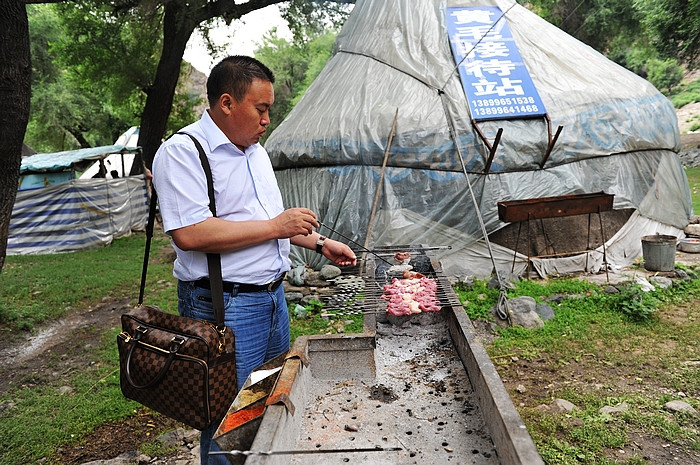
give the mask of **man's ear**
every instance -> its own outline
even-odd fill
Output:
[[[234,110],[236,105],[235,101],[231,95],[227,93],[223,93],[218,100],[218,105],[222,112],[226,114],[231,114]]]

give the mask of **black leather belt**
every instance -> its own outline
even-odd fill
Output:
[[[247,293],[267,291],[270,292],[275,291],[285,279],[287,273],[285,273],[275,281],[266,284],[260,285],[223,281],[223,291],[229,293],[233,292],[236,287],[238,293]],[[194,285],[197,287],[211,290],[210,280],[207,278],[202,278],[194,281]]]

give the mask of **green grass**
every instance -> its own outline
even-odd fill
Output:
[[[634,301],[635,290],[624,290],[618,294],[607,294],[598,286],[575,279],[558,279],[545,281],[524,281],[507,294],[509,299],[528,294],[541,303],[554,294],[569,296],[554,306],[556,317],[537,330],[510,327],[499,330],[498,336],[487,349],[502,378],[515,384],[522,383],[531,394],[525,397],[516,390],[511,394],[545,463],[558,465],[591,464],[648,464],[641,454],[626,455],[624,462],[609,452],[631,447],[630,432],[641,432],[663,444],[674,443],[695,451],[700,450],[700,432],[697,427],[697,420],[687,415],[671,414],[662,409],[664,402],[677,398],[681,391],[688,397],[682,399],[699,409],[700,372],[684,362],[700,359],[700,313],[697,309],[700,302],[700,280],[675,284],[671,289],[654,291],[642,297],[644,302]],[[486,290],[485,283],[476,282],[473,288],[459,287],[455,289],[472,317],[491,319],[489,308],[497,303],[497,292]],[[550,403],[557,398],[566,399],[579,407],[570,413],[554,414],[544,412],[537,406]],[[616,416],[601,413],[599,409],[606,405],[616,406],[622,402],[629,404],[629,410]]]
[[[700,213],[700,167],[686,167],[685,170],[689,185],[691,190],[691,194],[693,210],[696,214]]]
[[[698,336],[700,329],[695,303],[700,299],[700,284],[696,281],[644,297],[654,310],[640,319],[630,294],[609,295],[590,282],[574,279],[524,280],[508,295],[509,299],[526,294],[541,302],[556,294],[568,296],[556,308],[556,318],[537,331],[506,327],[487,349],[503,378],[517,378],[520,363],[546,362],[552,378],[578,364],[590,370],[583,385],[604,384],[600,392],[586,392],[565,384],[554,386],[542,403],[559,396],[577,404],[580,409],[569,415],[547,415],[526,404],[520,411],[540,452],[548,464],[618,463],[605,458],[604,450],[623,447],[628,429],[652,430],[664,442],[681,442],[700,449],[697,429],[692,427],[692,419],[666,414],[660,408],[670,395],[645,396],[637,392],[620,392],[599,368],[627,373],[640,386],[647,382],[662,385],[665,393],[684,392],[695,399],[700,391],[700,377],[697,370],[679,365],[679,361],[700,359]],[[15,406],[0,413],[0,465],[32,464],[44,458],[49,465],[57,448],[75,443],[103,423],[116,422],[134,414],[141,407],[120,395],[115,337],[119,329],[94,328],[102,333],[100,347],[75,347],[84,352],[85,366],[52,378],[43,372],[29,376],[0,398],[0,405],[11,403]],[[7,260],[7,274],[2,273],[2,306],[14,311],[2,313],[6,332],[16,332],[75,309],[88,308],[107,298],[137,298],[143,247],[142,234],[116,240],[111,246],[80,253],[25,257],[10,256]],[[172,265],[157,258],[170,248],[163,236],[155,239],[145,302],[173,310],[176,303]],[[307,318],[295,318],[292,304],[292,339],[301,335],[362,331],[362,315],[325,319],[321,302],[307,304]],[[490,307],[498,301],[498,291],[488,289],[485,282],[477,281],[473,287],[456,289],[471,319],[486,318]],[[626,401],[633,407],[621,417],[608,418],[597,411],[602,405]],[[690,324],[678,325],[661,317],[668,308],[687,313]],[[47,372],[58,365],[50,352]],[[61,291],[70,279],[73,297]],[[629,457],[626,465],[646,463],[639,458]],[[58,389],[68,385],[72,392],[61,395]],[[44,286],[35,294],[37,279]],[[658,357],[659,346],[664,348],[664,357]],[[91,279],[77,278],[78,274],[87,274]],[[43,307],[44,315],[33,314]]]
[[[98,333],[99,347],[74,347],[74,351],[85,356],[85,366],[56,376],[42,372],[21,380],[0,398],[0,404],[15,405],[0,414],[0,465],[35,463],[42,458],[49,457],[58,447],[78,440],[97,426],[110,421],[118,421],[133,414],[139,405],[122,397],[119,385],[118,360],[115,341],[119,328],[88,328]],[[0,277],[0,326],[3,338],[10,338],[20,333],[35,329],[38,324],[56,319],[74,310],[90,309],[105,300],[130,299],[137,304],[145,240],[143,233],[116,239],[110,246],[80,252],[50,255],[8,256]],[[156,258],[161,250],[170,250],[169,241],[162,235],[153,239],[145,302],[173,312],[176,302],[171,263],[163,263]],[[48,360],[47,373],[59,364],[50,350],[44,355]],[[70,387],[69,393],[60,394],[59,388]]]
[[[105,299],[116,300],[129,297],[137,298],[140,280],[145,241],[143,233],[117,239],[109,246],[79,252],[48,255],[8,256],[0,277],[0,326],[6,332],[30,330],[43,321],[56,319],[76,308],[87,308],[96,305]],[[171,264],[151,259],[148,271],[148,283],[155,288],[144,294],[155,301],[161,298],[163,293],[170,294],[170,289],[153,283],[173,281]],[[154,239],[152,246],[152,258],[157,249],[170,246],[163,235]]]
[[[675,88],[673,95],[668,97],[676,108],[681,108],[687,104],[700,101],[700,79],[687,83],[683,83]]]
[[[24,385],[2,397],[1,403],[13,402],[15,406],[0,415],[0,463],[5,464],[35,463],[43,457],[49,457],[60,445],[71,443],[97,426],[109,421],[116,421],[133,414],[137,405],[123,397],[119,387],[118,361],[114,350],[116,331],[112,337],[104,337],[110,341],[99,348],[99,353],[86,355],[86,367],[82,370],[66,374],[60,382],[47,382],[41,378],[34,380],[25,380]],[[70,386],[71,392],[60,395],[59,387]],[[92,365],[87,361],[95,361]]]
[[[46,372],[33,374],[18,382],[0,397],[0,406],[14,405],[0,412],[0,465],[21,465],[42,461],[47,464],[56,463],[50,458],[59,447],[78,442],[98,426],[110,422],[117,422],[136,413],[142,406],[123,397],[120,390],[116,336],[120,330],[115,320],[114,329],[93,328],[101,342],[99,347],[74,347],[75,352],[85,357],[85,365],[53,377],[50,372],[60,365],[51,351],[44,354],[48,361]],[[80,252],[54,255],[8,256],[0,278],[0,325],[2,337],[7,338],[34,329],[42,322],[54,320],[73,311],[84,311],[106,300],[131,299],[135,305],[138,297],[145,240],[143,233],[118,239],[108,246]],[[172,249],[165,235],[156,234],[152,244],[144,303],[175,313],[177,304],[176,289],[170,259],[164,259]],[[308,317],[304,319],[291,318],[292,339],[304,334],[347,333],[362,331],[362,314],[333,319],[323,318],[323,304],[316,302],[308,306]],[[58,394],[63,387],[70,387],[70,393]],[[158,444],[148,444],[147,448],[158,448]]]

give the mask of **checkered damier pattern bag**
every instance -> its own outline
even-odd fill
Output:
[[[202,430],[221,420],[227,412],[237,393],[234,335],[231,329],[225,326],[220,256],[216,254],[207,254],[213,306],[216,314],[216,324],[164,312],[156,306],[142,306],[149,251],[155,214],[156,194],[153,190],[147,228],[147,238],[138,307],[121,316],[122,331],[117,338],[120,363],[120,384],[123,395],[167,416],[194,428]],[[197,146],[208,183],[211,213],[216,216],[211,171],[202,147],[195,138],[188,134]]]
[[[122,332],[118,336],[118,345],[120,360],[120,379],[122,392],[125,396],[194,428],[203,429],[224,417],[237,392],[234,338],[231,329],[225,326],[222,334],[211,323],[166,313],[154,306],[141,306],[121,316]]]

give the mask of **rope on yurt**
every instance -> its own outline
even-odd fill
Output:
[[[506,321],[511,325],[511,311],[509,303],[507,299],[506,286],[501,275],[498,270],[491,245],[486,228],[472,185],[457,138],[453,120],[447,108],[444,98],[444,92],[440,92],[441,99],[448,123],[450,133],[455,145],[460,160],[463,173],[466,179],[467,183],[474,207],[491,260],[498,283],[499,291],[498,301],[496,307],[496,312],[499,318]]]
[[[512,325],[511,316],[512,312],[507,297],[506,285],[497,267],[494,255],[483,218],[476,198],[457,136],[455,126],[452,115],[448,109],[444,89],[449,81],[456,73],[460,65],[495,26],[517,3],[514,3],[499,17],[473,46],[460,62],[455,67],[448,77],[443,86],[438,92],[448,124],[451,137],[455,145],[464,176],[465,176],[474,207],[490,257],[497,280],[499,289],[499,295],[496,310],[498,317]]]

